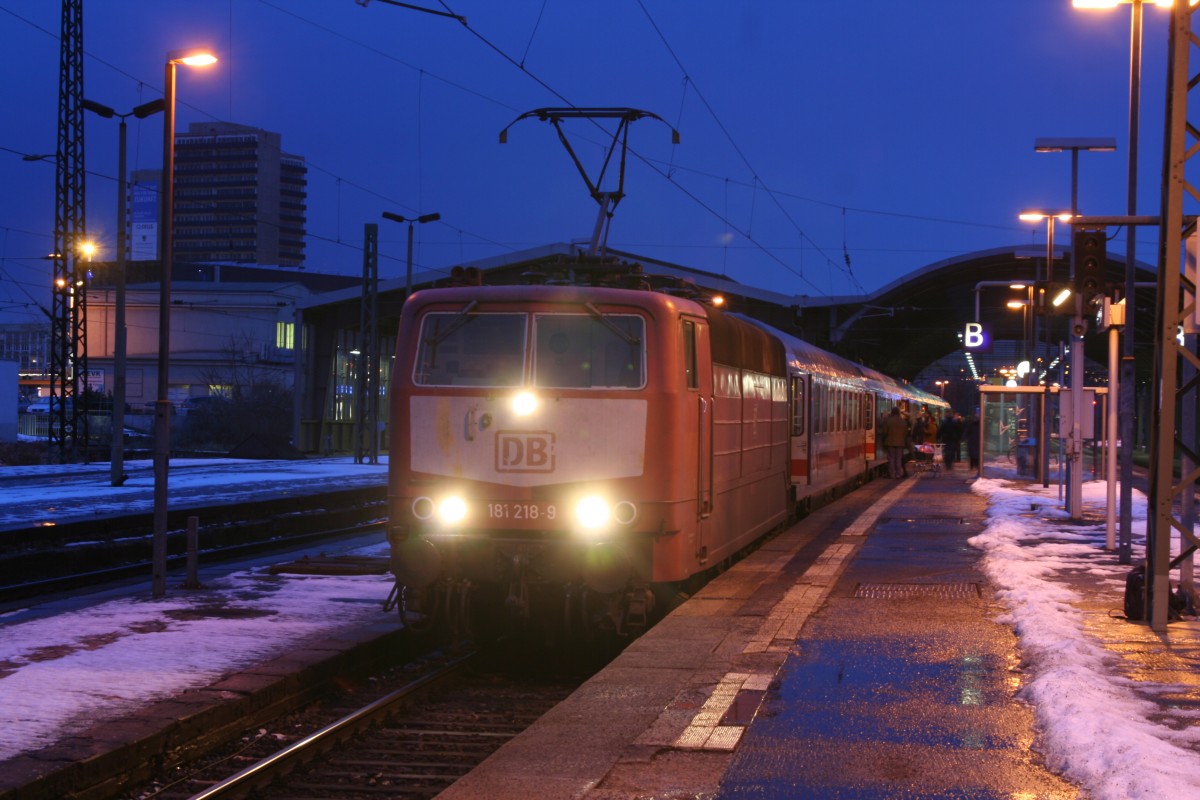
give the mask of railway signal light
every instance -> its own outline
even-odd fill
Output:
[[[1072,254],[1073,258],[1075,289],[1082,297],[1085,304],[1091,302],[1095,296],[1104,292],[1106,285],[1106,228],[1079,228],[1073,230]]]

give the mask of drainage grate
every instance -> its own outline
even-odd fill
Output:
[[[905,599],[930,598],[949,600],[963,600],[978,599],[981,595],[978,584],[974,583],[860,583],[856,588],[853,596],[857,598],[899,600]]]
[[[937,525],[953,524],[962,525],[968,524],[967,519],[957,516],[939,516],[935,515],[915,516],[887,516],[879,518],[878,523],[884,524]]]

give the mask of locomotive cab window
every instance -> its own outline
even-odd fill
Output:
[[[645,339],[643,318],[631,315],[536,314],[534,322],[534,384],[539,387],[556,388],[639,388],[644,385]]]
[[[527,316],[523,314],[467,314],[452,312],[430,312],[422,319],[419,350],[414,370],[414,381],[417,385],[440,386],[490,386],[509,387],[522,385]]]
[[[694,389],[698,388],[698,379],[696,357],[696,326],[693,321],[685,320],[683,326],[684,364],[687,388]]]

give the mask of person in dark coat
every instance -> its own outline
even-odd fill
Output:
[[[952,411],[948,411],[944,417],[938,431],[938,441],[943,444],[943,463],[945,469],[951,470],[958,457],[963,431],[961,417]]]
[[[980,462],[980,430],[981,422],[977,410],[966,418],[964,425],[964,437],[966,441],[970,470],[978,470]]]

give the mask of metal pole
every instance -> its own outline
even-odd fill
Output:
[[[186,576],[184,584],[184,589],[198,589],[203,588],[198,578],[198,516],[188,516],[186,526]]]
[[[1125,332],[1119,381],[1120,447],[1120,495],[1119,564],[1132,564],[1132,516],[1133,452],[1135,445],[1136,377],[1135,353],[1136,226],[1128,226],[1126,230],[1125,313]],[[1140,107],[1140,80],[1142,33],[1142,2],[1134,2],[1131,6],[1131,22],[1127,212],[1130,217],[1136,214],[1138,142]]]
[[[407,244],[407,257],[406,280],[406,293],[405,300],[412,294],[412,277],[414,225],[412,220],[408,221]]]
[[[1043,489],[1049,487],[1049,410],[1046,392],[1042,394],[1041,422],[1038,437],[1038,462],[1041,468]],[[1048,216],[1047,252],[1045,284],[1047,288],[1053,279],[1054,232],[1056,217]],[[1044,306],[1045,316],[1044,324],[1045,344],[1045,357],[1049,365],[1050,339],[1050,318],[1048,310]]]
[[[1071,386],[1071,407],[1072,415],[1068,446],[1069,483],[1067,498],[1067,510],[1072,520],[1082,519],[1082,473],[1083,467],[1082,444],[1083,385],[1084,359],[1083,330],[1084,326],[1082,317],[1083,301],[1081,293],[1075,292],[1075,313],[1072,319],[1070,380]]]
[[[1118,416],[1117,395],[1119,379],[1118,375],[1120,330],[1110,319],[1108,333],[1108,362],[1109,388],[1107,397],[1106,454],[1106,478],[1107,482],[1106,501],[1106,550],[1116,550],[1117,468],[1117,457],[1116,438],[1118,427]]]
[[[126,314],[126,277],[127,175],[127,123],[122,115],[119,126],[119,145],[116,270],[115,276],[114,363],[111,454],[110,459],[110,480],[113,487],[122,487],[126,477],[124,473],[124,414],[126,398],[126,361],[127,345]]]
[[[169,359],[170,307],[173,237],[173,190],[176,64],[168,57],[164,78],[164,136],[162,176],[160,182],[161,232],[159,318],[156,402],[155,406],[153,528],[152,559],[152,593],[155,598],[164,597],[166,589],[168,482],[170,443]]]

